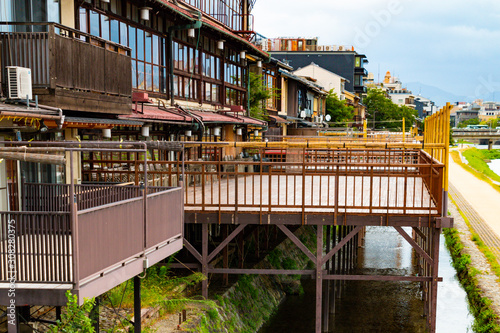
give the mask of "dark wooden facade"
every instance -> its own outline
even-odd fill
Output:
[[[130,48],[55,24],[42,25],[48,32],[0,32],[1,58],[1,67],[10,66],[17,66],[31,68],[32,74],[33,95],[38,95],[39,103],[63,109],[78,111],[121,114],[131,114],[131,65]],[[2,71],[2,80],[5,92],[7,80],[5,71]]]

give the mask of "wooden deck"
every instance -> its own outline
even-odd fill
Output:
[[[186,188],[186,210],[194,211],[253,212],[300,213],[336,213],[363,215],[367,214],[416,215],[428,214],[435,215],[439,213],[435,203],[421,178],[417,177],[365,176],[335,176],[270,175],[244,175],[237,178],[224,178],[202,185],[196,184]]]

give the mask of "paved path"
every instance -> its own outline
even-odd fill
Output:
[[[461,210],[468,219],[472,227],[480,237],[496,256],[500,259],[500,192],[496,191],[487,183],[478,179],[469,172],[454,162],[450,156],[450,171],[449,175],[450,183],[449,193],[455,201]]]

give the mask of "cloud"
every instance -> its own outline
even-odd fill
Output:
[[[298,1],[284,2],[276,0],[257,1],[254,12],[257,31],[268,37],[289,36],[319,37],[319,43],[325,45],[356,45],[358,51],[366,54],[370,62],[368,69],[375,72],[390,70],[396,71],[403,81],[421,81],[463,95],[471,95],[483,76],[492,75],[500,83],[500,72],[494,67],[494,60],[500,52],[500,27],[498,23],[500,12],[500,1],[478,0],[474,2],[462,0],[364,0],[350,1],[310,0],[306,4]],[[400,10],[391,10],[395,5]],[[367,38],[361,39],[362,34]]]

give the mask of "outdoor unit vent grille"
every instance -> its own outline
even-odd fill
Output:
[[[26,99],[27,97],[32,100],[32,91],[31,74],[31,70],[28,68],[19,67],[15,66],[6,67],[7,71],[8,87],[8,91],[9,99]]]

